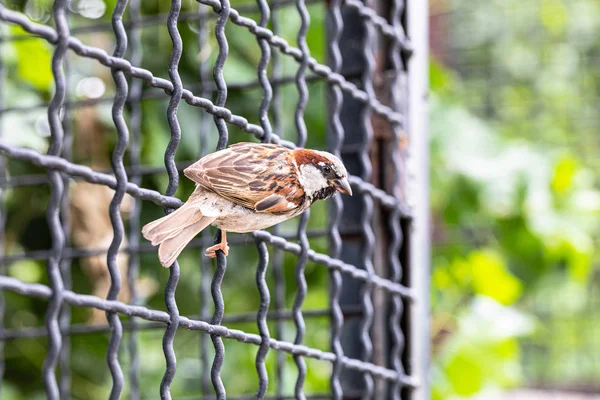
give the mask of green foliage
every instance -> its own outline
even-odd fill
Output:
[[[459,313],[456,332],[450,337],[437,357],[434,373],[433,399],[452,399],[467,398],[488,389],[513,386],[521,380],[520,353],[517,337],[531,333],[534,327],[533,321],[509,307],[503,306],[487,297],[476,296],[471,304]]]
[[[20,78],[28,84],[43,92],[49,92],[52,86],[53,81],[51,67],[51,47],[47,42],[42,39],[27,38],[27,39],[17,41],[14,45],[16,51],[17,71]],[[12,25],[10,29],[12,35],[23,35],[27,33],[20,26]]]
[[[598,321],[600,314],[587,302],[585,293],[595,292],[598,260],[596,249],[600,235],[600,192],[597,182],[597,142],[594,138],[600,125],[600,118],[588,108],[597,101],[599,75],[589,61],[600,49],[596,40],[600,25],[588,15],[598,11],[598,3],[591,0],[557,0],[472,2],[465,0],[443,2],[448,29],[447,54],[441,54],[446,64],[433,59],[430,66],[431,100],[431,198],[434,226],[432,289],[434,356],[433,392],[436,399],[463,399],[494,390],[530,383],[560,385],[594,383],[600,379],[600,369],[593,367],[594,332],[587,321]],[[504,325],[487,326],[476,310],[486,309],[487,319],[505,315]],[[505,331],[501,338],[495,336],[499,329],[514,325],[520,320],[523,329]],[[496,306],[481,308],[482,302]],[[564,360],[580,360],[569,365]]]

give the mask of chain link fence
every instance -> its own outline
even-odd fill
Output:
[[[0,57],[0,161],[2,166],[0,237],[0,375],[5,383],[19,382],[12,370],[20,361],[9,355],[12,343],[42,339],[46,348],[40,376],[47,398],[81,398],[72,391],[78,368],[75,339],[101,335],[107,339],[104,354],[110,376],[109,398],[143,398],[149,380],[143,376],[146,360],[141,337],[147,331],[163,329],[164,372],[159,390],[161,398],[219,398],[265,398],[401,399],[426,397],[427,329],[427,243],[425,119],[426,5],[408,6],[402,0],[380,1],[332,0],[324,4],[306,0],[230,4],[229,0],[199,0],[195,10],[180,0],[173,0],[167,13],[144,11],[141,0],[115,1],[111,23],[75,24],[74,2],[56,0],[45,21],[32,22],[26,6],[0,4],[1,45],[33,40],[51,43],[52,90],[49,103],[13,105],[4,90],[10,66]],[[218,256],[215,263],[200,256],[191,264],[200,274],[175,264],[168,270],[160,269],[154,248],[139,238],[144,212],[154,204],[168,212],[183,204],[177,196],[180,171],[195,160],[176,160],[176,153],[185,140],[180,111],[185,102],[201,114],[197,131],[199,157],[239,139],[278,143],[291,148],[314,145],[304,116],[315,96],[325,96],[326,148],[341,157],[349,170],[354,197],[331,199],[324,213],[315,210],[323,228],[309,226],[310,211],[302,215],[291,230],[280,227],[231,238],[233,257]],[[36,233],[50,236],[47,248],[36,249],[12,245],[10,222],[32,212],[26,207],[19,209],[6,205],[12,192],[33,187],[49,191],[45,225]],[[75,113],[104,104],[109,104],[115,137],[105,144],[110,150],[110,170],[78,162],[74,141],[95,141]],[[233,24],[253,35],[261,53],[254,80],[241,83],[224,80],[231,47],[237,45],[227,29]],[[83,98],[72,97],[71,81],[74,61],[70,55],[95,61],[111,71],[115,95]],[[147,134],[145,102],[168,99],[165,115],[171,132],[164,150],[164,167],[143,164],[143,149],[151,140]],[[11,144],[11,135],[18,135],[8,117],[47,110],[48,152]],[[256,392],[239,393],[235,380],[222,375],[230,354],[234,371],[239,352],[224,352],[230,342],[224,339],[255,345]],[[182,330],[199,331],[199,368],[192,378],[198,387],[172,393],[179,358],[187,359],[187,351],[175,351]],[[235,292],[224,289],[241,269],[254,270],[259,301],[254,312],[236,312]],[[79,234],[84,216],[92,210],[110,218],[110,241],[83,245]],[[205,57],[198,64],[199,83],[189,84],[180,67],[192,38],[200,53],[214,42],[217,46],[214,62]],[[142,293],[138,281],[145,266],[168,278],[164,285],[163,310]],[[159,59],[145,45],[142,30],[166,24],[170,40],[170,60]],[[306,300],[317,287],[307,285],[307,264],[328,271],[320,287],[326,287],[328,307],[307,307]],[[313,57],[307,39],[315,11],[324,12],[325,61]],[[228,93],[243,93],[261,90],[254,116],[242,116],[227,108]],[[14,323],[19,307],[41,307],[17,299],[43,299],[44,325]],[[191,318],[180,314],[190,300],[177,295],[178,286],[193,278],[198,287],[199,313]],[[300,21],[295,47],[277,33],[289,22],[279,18],[279,13],[295,5]],[[85,260],[98,262],[102,271],[88,278],[105,288],[87,295],[77,290]],[[24,261],[44,262],[47,278],[25,280],[10,267]],[[328,383],[319,392],[307,388],[313,360],[324,362]],[[292,112],[294,136],[288,134],[285,88],[293,84],[298,95]],[[115,41],[112,54],[97,45],[80,40],[113,31]],[[308,319],[320,318],[326,321],[327,340],[314,340]],[[166,170],[168,177],[164,194],[143,184]],[[191,249],[207,248],[213,238],[208,230],[190,244]],[[167,64],[168,80],[141,66]],[[75,315],[81,307],[96,310],[96,323]],[[99,187],[110,187],[110,200],[98,209]],[[295,73],[286,76],[285,56],[297,62]],[[82,194],[90,197],[75,204],[74,181]],[[247,256],[248,235],[255,241],[254,255]],[[326,89],[321,94],[311,85],[321,81]],[[411,43],[406,32],[408,25],[417,37]],[[295,291],[289,309],[287,305],[287,290]],[[285,276],[293,264],[293,284]],[[317,248],[324,239],[329,253]],[[406,67],[417,60],[418,72]],[[296,371],[287,367],[290,354]],[[258,14],[258,22],[243,15]],[[31,165],[37,166],[39,173],[29,173]],[[89,232],[99,231],[101,226],[91,225]]]

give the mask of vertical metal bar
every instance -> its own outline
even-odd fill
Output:
[[[49,171],[48,175],[50,180],[51,194],[47,212],[47,220],[51,231],[52,243],[52,253],[48,262],[47,271],[52,293],[46,315],[45,322],[49,339],[49,350],[43,364],[42,371],[46,394],[49,399],[58,399],[60,395],[55,373],[56,366],[62,345],[62,338],[58,318],[63,301],[64,287],[60,269],[62,257],[65,245],[65,238],[60,219],[60,210],[63,193],[63,181],[59,171]],[[51,143],[47,155],[60,156],[62,152],[63,138],[64,134],[60,114],[64,102],[66,91],[66,82],[63,69],[64,60],[66,55],[69,32],[68,22],[66,16],[67,0],[55,0],[53,7],[53,12],[58,38],[52,59],[52,71],[56,88],[48,109],[48,118],[51,135]]]
[[[283,270],[283,251],[277,247],[273,247],[272,267],[274,275],[275,287],[275,311],[279,313],[284,310],[285,304],[285,276]],[[282,111],[283,106],[282,101],[280,84],[274,83],[272,85],[273,94],[271,105],[274,130],[280,137],[284,138]],[[276,353],[276,395],[278,399],[283,398],[284,384],[285,354],[280,351]],[[275,51],[272,55],[272,78],[275,82],[282,77],[282,71],[279,52]],[[285,325],[283,319],[279,318],[276,320],[275,337],[278,340],[284,340]],[[279,35],[279,22],[277,19],[277,8],[272,9],[271,26],[272,30],[275,35]],[[277,224],[273,229],[273,235],[280,235],[280,228]]]
[[[392,295],[389,322],[389,327],[391,343],[389,358],[392,368],[400,375],[404,375],[405,372],[402,359],[405,342],[405,337],[401,326],[404,309],[403,299],[397,295]],[[391,106],[394,110],[406,115],[406,86],[401,78],[405,73],[405,67],[402,59],[400,42],[392,41],[389,46],[389,60],[392,66],[392,75],[388,87]],[[400,255],[403,243],[403,236],[400,211],[396,208],[389,217],[389,223],[390,241],[388,249],[388,262],[390,270],[390,280],[396,283],[402,283],[402,265],[400,259]],[[392,180],[391,184],[392,192],[397,198],[401,195],[403,172],[401,168],[401,158],[405,156],[401,150],[401,137],[406,131],[406,126],[393,126],[391,149],[387,158],[392,160]],[[390,17],[391,23],[397,33],[404,30],[401,20],[405,5],[404,0],[391,0]],[[390,386],[390,397],[394,400],[401,400],[401,383],[397,381]]]
[[[269,143],[272,131],[271,125],[268,116],[268,112],[273,94],[267,71],[271,55],[271,51],[270,46],[266,39],[257,38],[258,43],[261,50],[261,58],[259,62],[257,71],[258,75],[258,79],[263,90],[263,99],[262,99],[259,111],[259,120],[264,132],[263,142]],[[266,27],[270,17],[270,11],[269,6],[266,0],[256,0],[260,11],[260,18],[258,26],[262,27]]]
[[[117,143],[112,155],[111,164],[117,180],[117,186],[112,200],[109,207],[110,220],[113,227],[113,239],[109,247],[107,258],[107,262],[111,283],[106,300],[117,300],[121,287],[121,278],[118,263],[118,252],[124,236],[124,227],[120,212],[121,203],[124,197],[128,180],[123,160],[128,145],[129,135],[127,126],[123,116],[124,107],[128,96],[128,85],[124,72],[113,68],[111,72],[116,86],[116,93],[112,109],[112,117],[118,134]],[[120,398],[124,381],[123,373],[118,358],[118,354],[123,332],[122,324],[117,313],[107,311],[107,317],[111,330],[110,338],[107,353],[107,360],[113,382],[110,396],[110,400]],[[117,57],[123,57],[127,48],[127,35],[122,20],[123,14],[127,5],[127,0],[118,0],[115,6],[112,17],[112,24],[116,39],[116,45],[113,55]]]
[[[217,253],[217,267],[215,271],[211,285],[211,292],[213,299],[215,310],[210,324],[220,325],[222,321],[224,313],[224,303],[221,290],[221,286],[226,268],[226,261],[223,252]],[[220,376],[220,372],[223,364],[225,351],[223,342],[221,337],[217,335],[210,335],[215,349],[215,355],[211,370],[211,380],[216,393],[217,400],[222,400],[226,399],[226,391]]]
[[[203,54],[209,43],[208,32],[206,20],[208,13],[207,7],[199,2],[198,11],[200,16],[198,30],[198,42],[200,58],[199,71],[201,86],[201,97],[208,97],[211,93],[205,90],[210,78],[210,71],[209,64],[205,61],[209,58]],[[200,254],[201,272],[200,295],[200,314],[201,320],[207,321],[209,317],[209,306],[208,299],[210,291],[210,282],[209,273],[211,264],[209,259],[203,256],[202,251]],[[201,332],[200,337],[201,386],[201,392],[205,397],[209,392],[209,376],[207,372],[209,368],[208,355],[208,336]],[[200,113],[200,158],[208,153],[208,133],[210,129],[210,119],[206,113]],[[203,246],[207,247],[211,236],[208,230],[203,230],[201,234]]]
[[[429,225],[429,161],[427,117],[428,113],[427,99],[428,89],[428,10],[427,3],[417,0],[407,0],[408,33],[415,51],[408,63],[409,91],[408,124],[411,146],[410,169],[411,181],[410,198],[414,218],[410,243],[410,285],[418,296],[418,300],[411,304],[410,311],[410,367],[409,373],[417,378],[419,385],[412,393],[411,399],[422,400],[429,399],[429,313],[430,246]]]
[[[340,379],[342,367],[341,360],[344,355],[342,344],[340,338],[344,319],[340,304],[340,298],[342,286],[342,277],[340,271],[331,269],[330,274],[330,306],[332,318],[331,323],[331,348],[336,357],[332,367],[331,384],[332,396],[334,400],[342,400],[343,391]],[[341,69],[342,59],[339,43],[344,24],[341,12],[341,0],[332,0],[329,7],[328,20],[329,25],[328,50],[329,64],[333,73],[339,73]],[[343,95],[340,86],[330,86],[329,91],[330,117],[329,115],[330,124],[328,140],[330,152],[341,158],[341,151],[345,133],[340,117],[343,100]],[[339,196],[334,196],[331,202],[331,213],[328,234],[330,251],[330,256],[334,258],[341,258],[342,242],[339,230],[339,225],[343,211],[343,199]]]
[[[211,267],[210,259],[202,255],[204,254],[200,252],[201,262],[200,302],[201,302],[200,316],[202,321],[208,321],[210,316],[210,309],[209,302],[211,282],[210,274],[209,274]],[[200,332],[200,352],[201,374],[201,392],[204,397],[208,396],[210,392],[210,376],[209,372],[210,368],[209,358],[208,341],[209,337],[203,332]],[[204,248],[209,247],[212,236],[208,230],[202,231],[202,240]],[[206,117],[204,120],[209,121]]]
[[[212,94],[207,88],[210,78],[210,67],[208,61],[208,55],[204,53],[209,44],[209,35],[207,27],[207,19],[209,10],[206,5],[199,4],[199,15],[200,13],[198,40],[201,59],[199,67],[199,73],[201,85],[201,96],[207,98]],[[209,274],[211,269],[211,260],[203,255],[201,251],[200,256],[201,271],[200,294],[200,319],[204,321],[208,321],[210,316],[210,307],[209,302],[211,279]],[[210,391],[209,359],[208,342],[209,338],[205,333],[200,333],[201,392],[203,396],[208,396]],[[200,158],[209,153],[208,139],[208,135],[211,129],[211,120],[207,113],[200,113]],[[204,229],[201,234],[203,247],[209,247],[212,237],[208,229]]]
[[[275,289],[275,310],[278,315],[284,310],[285,304],[285,277],[283,269],[283,250],[274,247],[273,250],[272,265],[274,273]],[[275,373],[276,379],[276,390],[275,392],[277,399],[281,399],[284,395],[285,384],[284,380],[285,362],[286,356],[284,352],[278,351],[276,354],[276,369]],[[280,340],[285,340],[285,326],[283,318],[277,318],[275,328],[275,339]],[[279,227],[275,226],[273,230],[273,235],[279,235],[280,231]]]
[[[257,316],[257,321],[261,342],[256,357],[256,367],[259,378],[259,387],[256,394],[256,399],[262,399],[266,394],[268,386],[268,376],[265,361],[269,348],[269,344],[270,336],[267,321],[267,316],[270,300],[270,294],[266,279],[266,272],[268,264],[268,251],[266,243],[256,238],[256,243],[259,254],[259,263],[256,275],[256,281],[260,295],[260,304]]]
[[[165,194],[172,197],[178,188],[179,177],[175,161],[175,154],[181,138],[181,129],[177,117],[178,107],[182,97],[183,87],[178,70],[183,48],[182,40],[177,25],[181,7],[181,0],[172,0],[167,20],[168,30],[173,46],[168,68],[169,76],[174,88],[168,105],[167,114],[168,121],[171,132],[170,139],[164,157],[165,166],[169,177],[169,183]],[[179,323],[179,312],[175,297],[176,290],[180,274],[179,264],[176,260],[169,269],[169,278],[165,290],[165,302],[170,318],[169,323],[163,337],[163,350],[166,362],[166,369],[160,387],[161,399],[171,399],[170,388],[176,372],[176,356],[173,346],[174,339]]]
[[[220,0],[221,7],[215,29],[215,34],[219,47],[219,51],[213,71],[214,80],[217,87],[217,96],[215,104],[220,107],[224,106],[227,98],[227,86],[223,74],[223,69],[228,55],[229,49],[227,39],[225,33],[225,26],[229,17],[230,7],[229,0]],[[217,267],[214,274],[211,286],[211,292],[215,308],[211,324],[221,324],[224,313],[224,303],[221,290],[221,286],[226,268],[226,257],[220,249],[217,253]],[[217,335],[210,335],[215,349],[215,355],[211,370],[211,380],[215,389],[217,400],[224,400],[226,397],[226,391],[220,376],[220,372],[224,361],[224,345],[221,337]],[[214,120],[218,130],[219,136],[217,146],[217,150],[224,149],[228,141],[228,132],[226,123],[223,119],[215,116]],[[217,238],[219,237],[220,232],[217,232]]]
[[[283,268],[283,251],[275,246],[273,249],[272,265],[274,274],[275,288],[275,310],[277,314],[281,313],[284,309],[285,305],[286,286]],[[278,351],[276,354],[276,369],[275,373],[276,379],[276,390],[275,392],[277,399],[281,399],[284,395],[285,381],[284,383],[285,361],[286,357],[284,352]],[[275,328],[275,339],[280,340],[285,340],[285,326],[283,318],[277,318]],[[273,229],[273,235],[279,235],[280,229],[276,225]]]
[[[270,300],[270,295],[266,280],[266,271],[268,264],[268,252],[266,244],[259,240],[256,241],[260,259],[256,276],[256,280],[260,295],[260,306],[257,316],[257,322],[260,335],[262,340],[256,355],[256,367],[259,379],[259,387],[255,396],[260,399],[265,396],[268,386],[268,376],[265,361],[269,348],[270,335],[267,322],[267,316]],[[271,55],[271,49],[266,39],[257,39],[261,52],[261,57],[257,69],[258,79],[263,90],[263,97],[259,109],[259,118],[261,126],[264,131],[263,142],[269,143],[271,138],[272,130],[268,114],[271,100],[273,94],[267,71]],[[270,18],[270,11],[267,0],[257,0],[258,7],[260,11],[259,27],[266,27]]]
[[[402,358],[405,340],[401,325],[404,308],[403,299],[398,295],[392,295],[389,322],[389,328],[391,335],[391,346],[389,354],[390,363],[393,368],[400,376],[404,375],[404,367],[402,363]],[[391,215],[389,222],[391,237],[388,252],[388,261],[391,270],[390,275],[390,279],[396,283],[400,283],[402,279],[402,266],[400,260],[400,255],[403,239],[403,235],[400,222],[401,216],[399,210],[394,210]],[[399,381],[391,383],[390,393],[392,400],[401,400],[401,385]]]
[[[229,50],[228,42],[225,33],[225,27],[229,17],[230,9],[229,0],[220,0],[221,7],[215,28],[215,35],[219,48],[219,52],[213,70],[213,75],[217,90],[217,96],[215,105],[222,107],[224,106],[227,98],[227,88],[223,73],[224,65],[228,56]],[[228,141],[228,132],[226,123],[222,118],[215,116],[214,120],[218,130],[219,138],[217,145],[217,150],[225,149]]]
[[[143,81],[139,79],[132,79],[129,102],[131,114],[130,119],[130,132],[129,161],[133,171],[140,165],[141,145],[142,111],[141,99],[143,87]],[[129,375],[129,396],[131,400],[140,400],[140,385],[139,381],[140,369],[138,350],[138,340],[137,317],[130,317],[131,327],[128,339],[128,351],[130,360]],[[129,13],[131,24],[130,34],[131,38],[131,64],[141,66],[143,54],[141,28],[138,24],[141,16],[141,0],[130,0]],[[130,247],[134,249],[139,248],[140,240],[140,218],[142,203],[138,198],[133,197],[131,210],[129,214],[129,229],[128,242]],[[127,274],[130,303],[136,306],[139,302],[136,285],[139,274],[140,257],[138,251],[129,252]],[[141,175],[133,172],[131,178],[131,182],[139,186],[141,182]]]
[[[296,329],[296,334],[294,344],[301,345],[305,334],[305,324],[301,308],[307,292],[307,285],[305,277],[305,269],[308,258],[308,253],[310,245],[306,231],[309,219],[310,211],[308,210],[301,215],[298,227],[298,236],[300,241],[301,249],[296,266],[295,273],[295,277],[297,285],[297,291],[292,309],[293,317]],[[296,399],[306,399],[305,395],[303,391],[303,387],[306,376],[306,364],[302,356],[294,354],[293,358],[296,364],[298,371],[298,375],[294,390]]]
[[[305,76],[310,55],[306,40],[310,19],[310,15],[306,6],[304,0],[296,0],[296,6],[301,18],[301,25],[297,37],[297,42],[302,54],[302,58],[295,79],[299,96],[295,114],[295,123],[297,131],[297,139],[296,144],[300,147],[304,147],[307,139],[307,133],[304,118],[304,113],[309,95]],[[310,211],[308,210],[301,215],[298,227],[298,236],[301,247],[301,252],[298,258],[295,271],[295,277],[297,284],[297,291],[292,310],[296,331],[295,344],[302,344],[305,333],[305,325],[302,313],[302,305],[306,296],[307,286],[305,275],[305,269],[308,258],[308,253],[310,246],[306,230],[310,215]],[[298,375],[295,387],[295,399],[306,399],[303,388],[306,377],[306,363],[300,355],[293,355],[298,371]]]
[[[369,282],[364,282],[361,292],[363,311],[363,320],[361,325],[362,361],[371,362],[373,350],[373,346],[370,334],[373,320],[373,288]],[[374,245],[375,239],[372,226],[373,214],[373,199],[369,196],[363,196],[363,212],[361,221],[364,243],[362,251],[362,261],[365,269],[370,276],[375,274],[372,260],[374,252]],[[362,85],[369,98],[374,98],[373,80],[375,63],[374,52],[376,44],[372,25],[368,20],[364,19],[363,55],[365,64],[365,68],[362,77]],[[363,129],[365,134],[363,138],[362,151],[360,158],[363,167],[361,177],[364,181],[369,182],[371,178],[372,168],[369,153],[373,139],[373,129],[371,120],[372,112],[371,108],[367,103],[363,109],[362,117]],[[361,398],[365,400],[373,398],[374,382],[371,373],[363,373],[364,387]]]
[[[61,399],[69,400],[70,396],[71,376],[70,369],[70,336],[63,336],[63,342],[59,358],[60,374],[59,388]],[[61,213],[62,227],[67,245],[70,240],[71,232],[71,224],[69,202],[69,175],[63,174],[63,185],[64,189],[61,202]],[[72,123],[68,106],[63,108],[63,128],[64,132],[62,157],[68,161],[72,161],[72,148],[73,140]],[[72,290],[71,262],[71,258],[66,258],[61,261],[61,272],[65,290]],[[67,303],[63,303],[59,319],[59,323],[62,333],[68,329],[71,322],[71,308]],[[64,67],[66,83],[68,88],[70,73],[70,66],[68,61],[65,57]],[[69,102],[68,89],[65,98]]]
[[[281,88],[278,83],[272,82],[272,100],[271,104],[272,108],[272,118],[275,132],[279,134],[282,138],[284,134],[283,129],[282,106]],[[282,77],[282,71],[280,59],[281,55],[277,50],[271,55],[272,74],[272,78],[275,82]],[[278,7],[273,7],[271,14],[271,27],[274,34],[279,36],[279,22],[277,18],[278,12]]]
[[[364,174],[364,168],[362,151],[366,135],[363,115],[365,106],[347,93],[343,93],[343,100],[340,107],[340,120],[343,126],[344,134],[342,149],[342,159],[350,174],[360,176]],[[339,42],[339,46],[342,57],[341,74],[353,73],[364,70],[366,61],[363,56],[364,34],[364,24],[356,11],[344,6],[341,10],[343,21],[343,29]],[[361,323],[360,317],[350,317],[345,320],[342,328],[341,339],[344,355],[348,357],[358,359],[362,356]],[[346,197],[342,199],[344,205],[341,218],[340,225],[343,230],[358,231],[362,229],[361,221],[364,210],[363,194],[357,193],[350,198]],[[363,255],[363,250],[365,243],[363,235],[342,235],[342,248],[340,254],[341,260],[355,265],[360,268],[365,269]],[[354,307],[361,306],[361,297],[359,293],[363,287],[363,282],[343,274],[340,301],[341,307]],[[353,370],[342,368],[340,375],[340,382],[344,393],[357,393],[364,390],[363,374]]]

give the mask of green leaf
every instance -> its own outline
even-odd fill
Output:
[[[577,160],[571,156],[565,156],[560,158],[554,168],[551,184],[551,188],[553,192],[559,195],[564,194],[572,188],[575,176],[578,170]]]
[[[567,10],[563,1],[559,0],[542,0],[539,7],[540,19],[544,27],[551,33],[555,35],[562,35],[567,26],[569,18],[568,17]]]
[[[10,268],[9,272],[12,277],[20,280],[26,282],[33,283],[37,283],[41,281],[44,275],[44,271],[42,267],[38,262],[30,260],[23,260],[14,263]]]
[[[481,390],[483,385],[484,375],[483,367],[475,355],[469,352],[459,352],[446,366],[445,371],[448,378],[451,382],[456,394],[467,396],[474,394]]]
[[[520,280],[511,274],[507,269],[504,261],[500,254],[491,250],[484,250],[482,251],[475,251],[470,254],[468,258],[472,269],[473,288],[476,293],[490,297],[505,305],[514,303],[521,294],[523,290],[523,286]]]
[[[591,238],[583,232],[575,230],[566,230],[563,234],[552,238],[548,241],[547,250],[552,260],[558,264],[565,263],[569,272],[570,278],[577,282],[582,283],[588,279],[592,266],[593,246],[593,242]]]
[[[429,64],[429,79],[431,91],[440,92],[451,87],[453,82],[452,81],[452,77],[450,72],[444,65],[432,58]]]
[[[51,46],[41,39],[32,37],[31,39],[17,40],[14,45],[16,49],[17,57],[17,73],[20,78],[36,88],[43,91],[50,91],[53,80],[51,68]],[[28,33],[19,26],[11,26],[11,33],[14,35],[21,35]]]
[[[432,278],[433,286],[438,289],[442,290],[448,287],[452,284],[452,279],[446,268],[437,268],[433,271]]]

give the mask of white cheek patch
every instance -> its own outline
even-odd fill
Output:
[[[323,176],[320,170],[313,165],[307,164],[303,164],[300,168],[299,180],[302,185],[307,196],[312,197],[314,193],[324,188],[328,187],[328,182]]]

